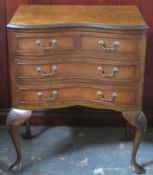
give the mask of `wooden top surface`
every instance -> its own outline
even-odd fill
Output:
[[[106,28],[110,27],[115,28],[129,29],[130,28],[145,28],[147,27],[141,14],[137,8],[136,6],[102,6],[96,5],[98,6],[90,5],[85,6],[81,5],[21,5],[17,10],[15,14],[12,18],[10,22],[7,26],[9,27],[16,28],[39,28],[61,26],[91,26]]]

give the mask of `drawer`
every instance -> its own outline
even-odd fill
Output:
[[[119,105],[123,106],[136,105],[136,88],[122,87],[117,87],[100,85],[92,84],[94,85],[88,84],[81,84],[77,83],[73,84],[69,84],[60,84],[62,85],[57,84],[53,86],[45,88],[43,87],[20,87],[18,91],[18,104],[30,105],[39,106],[39,109],[41,105],[52,107],[51,104],[58,104],[60,103],[72,105],[82,104],[86,104],[86,102],[91,103],[96,103],[102,105],[116,106]]]
[[[15,51],[16,49],[16,54],[22,55],[43,55],[66,51],[75,50],[76,48],[76,40],[75,36],[71,35],[64,35],[64,33],[60,35],[54,34],[47,34],[37,33],[39,34],[35,34],[21,35],[21,34],[16,36],[16,46]]]
[[[36,81],[40,81],[61,80],[79,79],[98,80],[115,81],[126,82],[134,82],[138,80],[139,78],[139,69],[138,65],[133,63],[132,66],[130,63],[126,64],[113,62],[102,62],[104,63],[98,62],[79,62],[53,62],[46,62],[42,61],[36,62],[29,63],[31,62],[23,62],[19,61],[21,62],[17,62],[17,74],[18,78],[22,80],[22,79],[30,81],[30,78],[33,82],[32,78],[36,83]]]
[[[135,56],[138,52],[139,48],[139,37],[136,35],[128,35],[110,34],[106,34],[100,33],[102,34],[92,35],[91,34],[87,35],[81,36],[80,43],[80,50],[87,51],[94,51],[103,53],[118,54],[130,54],[128,55],[135,54]]]

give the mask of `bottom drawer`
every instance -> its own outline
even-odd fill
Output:
[[[91,106],[95,104],[99,104],[100,106],[98,107],[109,106],[119,106],[117,105],[125,106],[129,106],[136,105],[136,100],[137,96],[136,92],[136,88],[132,87],[121,87],[94,85],[85,85],[75,84],[72,84],[68,85],[58,85],[50,87],[45,87],[47,88],[41,87],[32,88],[28,87],[20,87],[18,91],[18,94],[17,105],[31,106],[32,107],[33,106],[41,108],[51,108],[59,105],[63,107],[65,106],[82,105],[87,106]]]

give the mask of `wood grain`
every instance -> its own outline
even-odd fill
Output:
[[[145,76],[144,91],[144,109],[153,111],[152,110],[153,108],[153,95],[152,91],[153,87],[153,54],[153,9],[153,1],[151,0],[144,1],[146,0],[142,1],[142,5],[141,10],[142,8],[142,13],[149,27],[147,39],[147,43],[146,62]]]
[[[67,24],[65,25],[70,24],[73,26],[75,24],[79,24],[79,22],[81,26],[86,25],[89,23],[98,24],[108,25],[108,29],[109,28],[111,28],[109,26],[118,27],[130,28],[138,26],[143,27],[146,25],[141,15],[138,10],[135,6],[122,6],[122,9],[118,6],[82,6],[72,6],[62,5],[59,9],[58,5],[46,6],[41,5],[37,6],[35,5],[27,6],[21,5],[11,20],[8,25],[10,27],[17,25],[23,26],[28,28],[34,26],[34,27],[46,25]]]
[[[19,0],[21,1],[17,0],[12,0],[14,1],[10,0],[6,0],[6,19],[6,23],[8,23],[10,19],[11,18],[18,7],[19,5],[24,4],[28,4],[28,0]],[[5,0],[3,0],[4,1],[5,3]]]
[[[141,7],[141,2],[143,1],[139,0],[118,0],[118,4],[121,5],[135,5],[139,7],[140,10]]]
[[[118,4],[118,0],[96,0],[96,4],[101,5],[117,5]]]
[[[143,105],[143,109],[146,111],[153,111],[153,94],[152,96],[153,83],[152,78],[153,80],[153,68],[152,70],[153,64],[153,51],[152,53],[153,47],[152,49],[153,37],[152,33],[153,27],[153,13],[152,8],[153,1],[151,0],[121,0],[78,0],[80,1],[74,0],[73,1],[67,0],[36,0],[38,1],[32,0],[0,0],[0,6],[1,12],[3,12],[5,8],[4,4],[6,3],[6,13],[7,19],[6,24],[4,21],[4,12],[0,17],[0,23],[3,21],[6,25],[14,13],[17,7],[21,4],[51,4],[58,4],[56,5],[67,4],[89,4],[93,5],[100,4],[118,4],[129,5],[133,4],[138,6],[141,10],[146,21],[150,28],[148,32],[147,43],[147,55],[146,61],[145,82],[144,92]],[[1,78],[1,84],[3,84],[0,88],[1,89],[0,94],[2,100],[3,98],[3,101],[1,101],[1,107],[9,107],[9,103],[7,99],[8,90],[7,79],[7,74],[3,73],[3,76],[0,76]],[[8,71],[7,64],[6,52],[5,47],[5,40],[6,39],[2,39],[3,43],[0,47],[1,48],[3,55],[0,60],[1,64],[4,63],[2,68],[0,68],[6,71],[2,71],[2,72]],[[4,29],[4,24],[0,25],[0,29],[2,29],[0,35],[1,38],[4,38],[6,32]],[[33,124],[35,123],[39,123],[43,122],[43,117],[42,116],[40,120],[39,118],[35,120],[34,120]],[[152,123],[151,118],[150,116],[149,119],[149,123]],[[60,120],[62,121],[59,117],[57,123],[60,123]],[[45,119],[44,122],[47,121],[46,123],[47,123],[49,119]],[[109,115],[111,116],[115,115],[114,114],[114,113]],[[79,125],[80,124],[82,122],[78,121]],[[149,113],[149,116],[153,115]],[[43,114],[44,116],[47,114]],[[116,123],[114,119],[114,123]],[[73,123],[72,121],[69,123]],[[111,120],[112,117],[109,119]]]
[[[0,108],[7,108],[9,103],[8,94],[8,83],[7,66],[7,59],[6,42],[6,37],[5,22],[6,18],[5,13],[5,2],[2,0],[0,0],[0,13],[1,11],[0,20],[0,83],[1,81],[0,90],[0,100],[1,98],[0,104]]]
[[[77,4],[77,0],[71,0],[73,1],[69,0],[39,0],[37,1],[33,0],[29,0],[29,4],[51,4],[62,5],[66,4],[67,5],[73,5]]]
[[[10,75],[12,98],[12,105],[19,108],[38,109],[67,107],[76,105],[106,109],[113,109],[117,111],[132,110],[130,109],[141,110],[141,101],[143,85],[145,41],[146,31],[144,20],[135,6],[59,6],[51,6],[35,5],[31,6],[25,5],[19,8],[12,19],[8,26],[9,50]],[[124,91],[126,88],[126,84],[115,81],[115,79],[108,83],[108,79],[102,83],[97,79],[96,74],[93,73],[93,79],[85,77],[91,77],[89,71],[85,73],[84,68],[95,71],[97,70],[88,65],[89,57],[85,56],[87,54],[91,53],[95,55],[94,57],[90,56],[92,63],[97,64],[96,60],[100,59],[102,64],[109,60],[107,63],[111,65],[110,59],[112,62],[112,67],[117,64],[117,60],[120,61],[120,65],[125,64],[123,58],[127,58],[126,62],[130,60],[133,67],[138,61],[138,69],[140,70],[137,81],[135,74],[134,82],[127,86],[132,89],[128,93]],[[45,76],[49,69],[44,65],[44,57],[47,56],[46,61],[54,61],[61,59],[68,62],[66,69],[70,72],[64,75],[64,81],[60,81],[55,73],[55,78],[58,82],[54,84],[50,78],[50,82],[39,78],[37,82],[37,89],[35,83],[27,79],[24,85],[18,79],[19,75],[18,73],[19,67],[16,66],[16,56],[18,56],[18,64],[22,63],[21,60],[24,60],[26,65],[34,63],[33,59],[29,59],[36,55],[38,55],[37,59],[46,69],[40,72]],[[89,22],[90,28],[85,27],[81,21],[90,21],[96,16],[98,21],[109,23],[106,31],[106,27],[96,28],[91,21]],[[55,99],[55,104],[53,95],[49,96],[50,91],[52,95],[53,89],[57,89],[57,93],[59,90],[59,101]],[[67,18],[72,27],[56,27],[57,22],[67,24]],[[49,46],[50,40],[54,37],[57,40],[56,47]],[[52,27],[48,29],[45,25],[41,28],[38,27],[46,20],[48,25],[52,24]],[[122,71],[123,75],[122,79],[126,82],[126,74],[131,72],[129,68],[127,71]],[[101,104],[97,100],[96,91],[101,93]],[[37,22],[31,18],[38,14],[42,14]],[[75,71],[76,60],[80,60],[80,67]],[[62,18],[55,15],[56,21],[53,17],[55,12],[58,14],[62,12],[63,13]],[[116,27],[115,30],[110,24],[117,26],[119,25],[124,27],[124,30]],[[101,47],[98,41],[104,40],[105,44]],[[71,8],[77,13],[68,18],[72,12]],[[28,26],[21,30],[20,29],[21,21],[22,25]],[[76,23],[80,23],[80,27],[73,25],[76,19]],[[134,27],[127,30],[125,28],[130,25]],[[143,31],[140,25],[139,20],[144,26]],[[106,98],[103,97],[103,89],[106,93]],[[34,29],[31,29],[31,25],[38,26]],[[71,75],[75,77],[73,80],[70,79]],[[128,16],[135,16],[132,20]],[[67,80],[69,80],[69,87],[67,87]],[[12,24],[17,26],[15,28],[11,26]],[[39,38],[39,44],[35,43]],[[69,59],[73,59],[72,63],[70,63]],[[133,72],[137,72],[135,66]],[[62,83],[65,87],[59,87]],[[104,84],[110,86],[104,88]],[[57,32],[54,32],[54,27],[56,28]],[[119,71],[123,70],[122,65]],[[119,45],[115,47],[115,42]],[[122,15],[122,19],[118,17]],[[86,82],[86,86],[82,85]],[[87,87],[92,85],[95,87]],[[43,100],[47,98],[47,102]],[[112,13],[114,18],[111,18]],[[98,84],[101,84],[100,88]],[[110,16],[110,11],[112,12]]]
[[[118,0],[36,0],[38,1],[33,0],[29,0],[29,3],[32,4],[48,4],[61,5],[65,5],[63,4],[69,5],[67,4],[72,5],[88,5],[103,4],[108,5],[117,4],[118,2]]]
[[[142,110],[142,103],[145,59],[146,33],[147,27],[141,15],[135,6],[88,6],[78,5],[68,6],[64,5],[60,6],[50,5],[46,6],[40,5],[27,6],[23,5],[16,12],[8,26],[8,30],[9,50],[10,79],[11,85],[12,108],[7,119],[7,123],[14,146],[16,150],[17,158],[12,168],[14,172],[20,170],[22,165],[20,141],[17,132],[17,127],[23,124],[31,115],[33,110],[63,108],[75,106],[81,106],[99,109],[110,109],[116,111],[123,112],[123,117],[132,125],[136,128],[136,133],[131,156],[131,165],[133,170],[137,173],[143,173],[144,169],[137,163],[136,158],[138,149],[141,142],[142,131],[146,130],[147,120]],[[126,61],[122,61],[121,57],[126,57],[128,54],[132,57],[137,57],[138,69],[138,79],[134,76],[135,81],[126,83],[127,77],[131,69],[122,72],[124,82],[118,81],[114,78],[114,71],[111,73],[106,73],[103,67],[98,68],[103,76],[111,77],[113,81],[97,79],[95,67],[91,67],[88,62],[89,58],[93,64],[97,64],[97,59],[101,60],[101,64],[107,63],[115,67],[119,60],[122,68],[116,70],[120,72],[126,62],[130,62],[133,67],[137,63],[128,56]],[[24,59],[25,64],[34,64],[34,55],[40,53],[42,54],[35,58],[40,62],[45,69],[41,67],[34,69],[43,76],[55,76],[55,80],[46,81],[38,76],[38,80],[31,81],[27,78],[24,85],[19,79],[19,67],[16,67],[16,59],[20,65]],[[47,62],[61,59],[69,64],[63,67],[64,80],[58,80],[58,76],[52,68],[50,73],[50,68],[44,64],[44,58]],[[83,55],[91,53],[96,55],[97,51],[105,57],[88,57]],[[49,42],[47,34],[47,32],[52,36]],[[26,128],[31,131],[27,120]],[[80,60],[80,64],[76,70],[78,60]],[[65,69],[70,71],[64,75]],[[56,36],[55,28],[59,34]],[[56,69],[62,69],[59,65]],[[134,72],[137,72],[136,67],[134,68]],[[28,56],[24,54],[29,52]],[[85,72],[86,69],[91,71]],[[74,79],[70,78],[74,75]],[[64,30],[67,35],[64,35]],[[117,61],[116,58],[121,58]],[[46,54],[49,55],[45,58]],[[31,31],[31,37],[29,34]],[[16,48],[14,46],[16,42]],[[72,59],[72,65],[70,62]]]

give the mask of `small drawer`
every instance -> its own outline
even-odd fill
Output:
[[[41,105],[49,106],[54,103],[57,104],[61,103],[65,104],[67,103],[71,105],[83,104],[86,105],[86,101],[88,103],[96,103],[101,105],[108,106],[106,105],[115,106],[127,106],[136,105],[136,88],[122,87],[105,86],[101,86],[94,84],[93,85],[89,84],[74,84],[70,83],[72,84],[64,84],[60,85],[58,84],[51,87],[45,88],[38,87],[32,88],[25,88],[23,87],[19,89],[18,96],[18,104],[31,105],[37,106],[41,107]]]
[[[80,40],[80,50],[87,51],[94,51],[102,53],[113,54],[134,54],[136,55],[138,53],[139,45],[138,45],[139,43],[138,36],[130,35],[109,34],[105,34],[101,33],[103,34],[98,34],[94,36],[94,35],[92,36],[91,34],[89,35],[82,36]]]
[[[18,78],[22,80],[22,79],[27,80],[34,79],[34,81],[41,81],[60,80],[81,79],[94,80],[98,80],[126,82],[134,82],[138,80],[139,78],[139,70],[138,65],[134,64],[130,65],[129,63],[127,64],[111,62],[105,62],[101,63],[101,62],[97,63],[91,62],[61,62],[53,62],[55,63],[50,62],[46,62],[46,63],[42,62],[32,63],[23,62],[19,61],[21,62],[17,62],[17,74]]]
[[[63,35],[59,35],[52,33],[54,34],[35,34],[21,35],[21,34],[16,36],[16,54],[23,55],[41,55],[52,54],[58,52],[74,50],[76,49],[76,40],[75,36],[71,36],[62,34]]]

